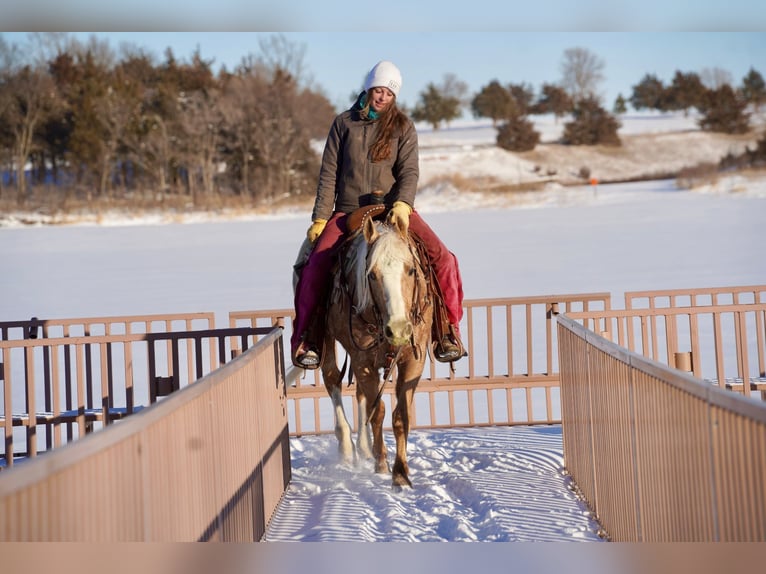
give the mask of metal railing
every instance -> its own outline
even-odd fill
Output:
[[[0,541],[78,541],[91,542],[156,541],[259,541],[291,477],[281,328],[269,329],[255,329],[260,340],[246,352],[194,383],[124,420],[0,474]]]
[[[766,405],[699,380],[690,375],[629,351],[587,329],[569,316],[558,317],[559,362],[561,369],[561,401],[565,466],[613,541],[766,541]]]
[[[136,315],[75,318],[40,319],[35,317],[28,320],[8,321],[0,321],[0,340],[30,339],[81,336],[183,331],[198,329],[212,329],[215,325],[214,313],[210,312],[199,312],[197,313]]]
[[[455,370],[430,358],[416,392],[413,404],[413,428],[435,428],[502,425],[553,424],[560,422],[558,391],[559,384],[556,345],[555,315],[560,312],[610,309],[610,295],[606,293],[464,300],[465,315],[460,329],[469,356],[455,363]],[[334,431],[334,422],[320,370],[305,372],[288,390],[291,435],[330,433]],[[255,326],[284,325],[288,336],[294,314],[292,309],[276,310],[231,312],[229,316],[230,326],[250,325]],[[353,387],[347,386],[343,389],[344,404],[355,426],[357,418]],[[387,384],[382,396],[390,413],[394,385]]]
[[[0,420],[4,438],[0,461],[9,467],[14,464],[15,456],[34,457],[41,451],[54,449],[123,418],[190,384],[228,361],[241,348],[247,348],[257,331],[250,328],[167,332],[149,332],[0,340],[0,381],[2,408]]]

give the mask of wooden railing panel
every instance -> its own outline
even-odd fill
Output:
[[[627,350],[585,328],[570,317],[559,317],[559,350],[561,359],[562,413],[565,464],[613,541],[766,541],[763,518],[766,514],[762,476],[766,474],[766,405],[719,388]]]
[[[610,309],[611,302],[609,293],[584,294],[464,300],[465,313],[461,330],[469,356],[455,363],[455,371],[429,357],[415,396],[413,428],[435,428],[505,424],[552,424],[560,422],[558,370],[555,317],[560,312]],[[290,402],[290,428],[293,435],[334,432],[334,424],[327,394],[319,370],[305,372],[288,391]],[[250,325],[255,326],[284,325],[288,339],[294,314],[291,309],[230,312],[229,317],[230,326]],[[348,413],[354,413],[352,425],[356,424],[356,404],[352,399],[355,388],[346,386],[343,391]],[[389,413],[393,392],[393,384],[386,384],[383,395]],[[344,352],[339,348],[338,357],[345,357]]]
[[[576,312],[567,315],[572,319],[580,321],[587,327],[646,357],[674,367],[677,353],[689,353],[694,377],[707,380],[748,395],[761,396],[766,387],[766,335],[763,330],[766,323],[766,302],[726,305],[709,305],[690,307],[662,307],[620,310]]]
[[[0,341],[0,361],[3,365],[1,426],[4,434],[4,447],[0,452],[5,465],[14,465],[14,454],[35,457],[40,449],[49,450],[56,448],[132,414],[138,409],[156,402],[158,398],[188,385],[217,368],[231,357],[233,348],[247,348],[256,331],[251,328],[170,332],[11,340]],[[170,347],[169,357],[164,356]]]
[[[242,355],[202,379],[119,423],[0,474],[0,541],[156,542],[217,540],[224,541],[259,541],[290,479],[288,428],[285,407],[285,374],[281,357],[281,329],[256,332],[261,340]]]

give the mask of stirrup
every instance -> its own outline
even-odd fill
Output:
[[[461,353],[461,345],[457,344],[446,334],[434,347],[434,355],[436,359],[441,362],[452,362],[465,356],[464,352]]]
[[[301,343],[293,356],[293,364],[297,367],[310,370],[317,369],[320,365],[320,357],[318,351],[314,348]]]

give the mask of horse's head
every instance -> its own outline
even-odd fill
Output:
[[[413,307],[417,305],[418,294],[425,292],[418,286],[423,274],[419,273],[417,259],[407,240],[393,227],[367,219],[357,240],[356,283],[356,300],[354,304],[360,311],[371,306],[375,308],[383,334],[390,344],[397,347],[410,343],[413,333]]]

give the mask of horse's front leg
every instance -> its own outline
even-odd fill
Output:
[[[396,449],[395,459],[392,476],[392,487],[396,490],[401,490],[404,486],[412,487],[412,483],[409,477],[409,469],[407,461],[407,443],[410,426],[411,405],[419,378],[405,380],[405,374],[401,373],[398,379],[396,387],[396,397],[397,403],[392,414],[392,423]]]
[[[340,455],[344,462],[352,462],[354,457],[354,451],[352,439],[352,430],[345,413],[342,400],[342,385],[341,374],[336,364],[335,347],[334,341],[327,340],[325,346],[325,355],[322,368],[324,383],[333,406],[335,425],[335,434],[338,441],[338,447]]]
[[[375,403],[380,383],[378,371],[365,367],[357,376],[358,382],[357,396],[359,403],[359,416],[358,427],[359,431],[358,442],[359,451],[369,453],[375,461],[375,471],[379,473],[388,473],[390,469],[387,458],[387,450],[383,438],[383,422],[385,415],[385,404],[382,399]],[[372,452],[370,453],[369,444],[369,429],[371,429],[372,439]]]
[[[372,448],[373,441],[368,422],[368,410],[366,397],[358,385],[356,394],[357,404],[357,442],[356,444],[358,456],[368,459],[374,458]]]

